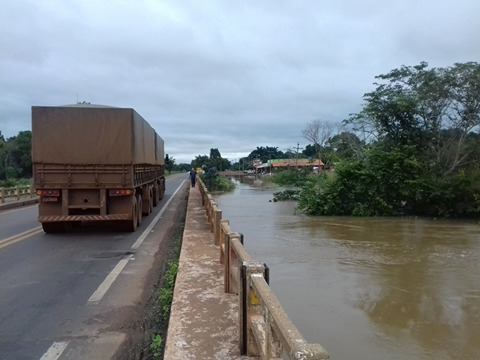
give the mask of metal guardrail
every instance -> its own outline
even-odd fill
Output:
[[[243,234],[232,232],[228,220],[222,219],[222,212],[219,208],[203,182],[199,179],[199,186],[202,198],[202,205],[205,207],[210,228],[214,235],[215,243],[220,249],[219,260],[224,266],[224,292],[238,294],[239,300],[239,319],[240,349],[241,355],[256,356],[262,359],[322,360],[330,358],[328,353],[321,345],[308,343],[288,317],[277,298],[269,286],[270,271],[267,265],[256,261],[249,255],[243,245]]]
[[[5,203],[5,200],[8,199],[20,200],[23,197],[28,197],[33,198],[36,196],[33,185],[30,185],[26,186],[20,186],[8,188],[0,188],[0,203]]]

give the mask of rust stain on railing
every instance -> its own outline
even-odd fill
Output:
[[[243,244],[243,235],[232,231],[228,220],[222,219],[222,212],[204,184],[200,179],[199,186],[202,198],[202,204],[205,208],[210,228],[214,234],[215,244],[219,246],[219,260],[224,266],[224,292],[238,294],[239,306],[239,332],[240,336],[239,343],[241,355],[257,356],[263,359],[268,359],[321,360],[330,358],[326,350],[319,344],[308,343],[288,317],[279,301],[269,286],[269,269],[266,265],[256,261],[248,254]]]

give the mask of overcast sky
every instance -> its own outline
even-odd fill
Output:
[[[257,146],[277,146],[282,150],[307,143],[300,135],[307,122],[316,119],[338,122],[361,108],[363,94],[371,89],[374,76],[404,64],[411,65],[426,61],[435,66],[447,66],[457,62],[480,61],[480,0],[316,1],[212,1],[42,1],[2,0],[0,5],[0,132],[9,137],[21,130],[30,129],[30,106],[35,105],[64,105],[81,101],[123,107],[133,107],[165,138],[167,152],[179,162],[188,162],[197,154],[208,154],[211,147],[218,147],[224,157],[235,158],[246,155]]]

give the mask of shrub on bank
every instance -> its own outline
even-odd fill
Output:
[[[270,180],[274,183],[281,186],[286,186],[299,187],[305,184],[307,179],[312,173],[309,169],[308,171],[304,170],[286,170],[276,173],[271,176]]]
[[[202,179],[207,187],[209,191],[216,192],[225,192],[232,191],[235,189],[235,185],[232,180],[223,176],[220,176],[216,174],[210,175],[208,172],[204,175],[202,175]]]
[[[439,217],[480,217],[480,170],[471,171],[468,175],[462,172],[451,176],[444,176],[440,171],[436,172],[426,168],[424,163],[418,160],[417,155],[408,148],[385,151],[378,149],[372,149],[366,152],[366,156],[363,160],[345,161],[339,163],[333,176],[322,175],[317,177],[309,177],[301,190],[299,197],[299,208],[306,213],[312,215],[390,216],[395,215],[415,215]]]

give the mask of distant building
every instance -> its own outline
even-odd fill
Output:
[[[324,169],[324,164],[320,159],[315,160],[305,159],[276,159],[274,160],[270,160],[269,162],[272,168],[277,169],[301,168],[309,168],[313,169],[315,167],[320,169]]]
[[[324,164],[321,160],[299,159],[274,159],[267,162],[268,163],[255,164],[254,166],[257,173],[263,173],[270,172],[275,169],[279,170],[292,169],[304,169],[309,168],[316,171],[324,169]]]

